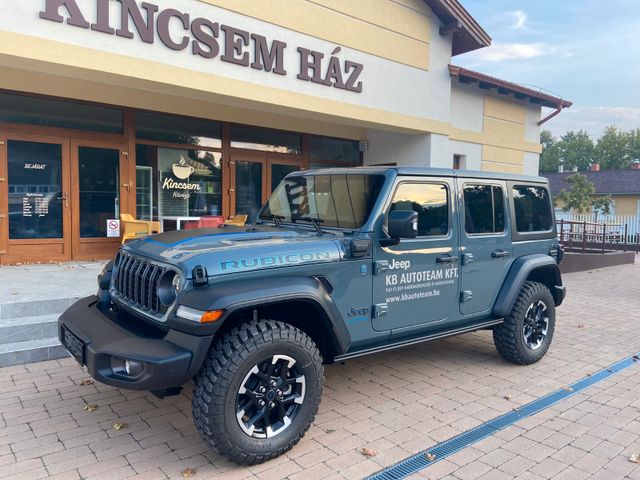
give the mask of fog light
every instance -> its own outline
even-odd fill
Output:
[[[135,361],[129,360],[125,360],[124,365],[124,369],[127,375],[130,376],[136,376],[140,374],[142,372],[143,368],[143,364]]]

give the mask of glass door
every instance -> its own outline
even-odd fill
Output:
[[[269,196],[284,178],[289,174],[300,170],[301,166],[300,161],[296,161],[279,159],[270,159],[268,161],[269,183],[270,187]]]
[[[265,163],[263,159],[239,156],[236,156],[231,159],[232,183],[235,187],[231,189],[231,211],[233,216],[240,215],[247,215],[247,223],[252,223],[263,205],[266,188]]]
[[[0,213],[2,263],[23,262],[36,262],[46,260],[64,261],[71,258],[70,226],[69,215],[70,209],[69,142],[65,139],[43,136],[15,136],[0,138],[0,160],[5,157],[7,161],[0,161],[0,187],[2,202]]]
[[[74,186],[72,215],[73,235],[73,259],[107,258],[114,254],[120,242],[119,231],[112,226],[120,219],[121,203],[128,200],[128,196],[133,194],[127,173],[126,157],[119,146],[97,142],[73,140],[72,145],[72,178]]]

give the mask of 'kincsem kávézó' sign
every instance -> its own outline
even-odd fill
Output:
[[[76,0],[46,0],[45,9],[38,14],[42,19],[63,23],[66,17],[68,25],[129,39],[134,39],[133,26],[142,41],[151,44],[155,43],[157,37],[167,48],[177,51],[190,50],[190,54],[208,59],[218,58],[222,61],[279,75],[287,75],[284,65],[287,43],[277,40],[270,41],[264,36],[200,17],[194,18],[189,14],[172,8],[161,10],[158,6],[148,2],[139,3],[135,0],[96,0],[96,18],[87,18]],[[300,68],[297,74],[298,79],[354,92],[362,92],[363,87],[361,79],[364,65],[348,60],[342,61],[337,55],[341,48],[336,48],[326,60],[323,53],[298,46],[297,51],[300,61]],[[120,7],[121,19],[119,27],[110,24],[111,8]],[[179,25],[181,33],[177,34],[169,27],[174,24]]]

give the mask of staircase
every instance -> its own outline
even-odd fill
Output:
[[[79,298],[55,299],[4,303],[0,304],[0,367],[60,358],[65,357],[69,355],[58,339],[57,322],[59,315]]]

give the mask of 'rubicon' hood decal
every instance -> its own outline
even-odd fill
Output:
[[[238,228],[208,229],[174,232],[148,237],[128,244],[126,248],[134,253],[154,258],[160,261],[178,266],[190,277],[192,269],[198,265],[205,266],[209,275],[213,276],[297,265],[340,261],[343,253],[342,246],[336,236],[330,234],[322,236],[306,230],[267,228]]]

